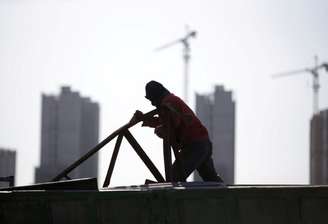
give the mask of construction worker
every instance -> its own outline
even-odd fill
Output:
[[[183,100],[168,91],[161,83],[155,81],[151,81],[146,84],[146,97],[159,111],[159,115],[143,120],[143,126],[155,128],[155,134],[163,139],[165,131],[164,119],[169,115],[171,118],[173,131],[175,135],[174,142],[169,143],[178,147],[178,157],[173,164],[172,181],[175,182],[185,182],[188,176],[196,169],[204,181],[212,181],[223,182],[223,180],[218,176],[213,164],[212,155],[212,144],[209,138],[208,131],[194,113]],[[136,111],[134,117],[143,119],[142,112]]]

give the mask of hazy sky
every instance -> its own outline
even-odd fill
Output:
[[[39,164],[40,148],[41,93],[58,94],[61,85],[67,85],[98,102],[101,108],[100,140],[127,122],[135,110],[149,111],[153,108],[144,98],[144,86],[147,81],[154,79],[162,82],[173,92],[182,97],[183,80],[182,47],[178,45],[156,53],[152,52],[156,47],[181,37],[185,34],[185,24],[198,31],[198,37],[191,41],[192,53],[190,72],[190,106],[194,108],[194,93],[210,93],[215,85],[220,84],[233,91],[237,106],[236,121],[236,183],[309,183],[309,123],[312,112],[312,77],[307,73],[279,79],[272,79],[270,74],[313,66],[315,53],[319,56],[319,62],[328,61],[328,2],[323,0],[249,0],[197,0],[165,1],[147,0],[131,1],[92,0],[0,0],[0,147],[11,148],[18,150],[17,170],[18,184],[33,183],[34,167]],[[143,183],[146,178],[153,179],[131,148],[124,142],[113,176],[113,185]],[[142,129],[139,125],[131,130],[149,155],[163,172],[161,141],[154,136],[151,129]],[[321,70],[320,108],[328,108],[328,73]],[[110,143],[100,155],[100,178],[102,183],[114,143]]]

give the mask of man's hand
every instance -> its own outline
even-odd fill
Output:
[[[154,127],[153,123],[155,123],[150,119],[145,119],[144,121],[143,119],[142,127],[149,127],[154,128],[153,125]]]
[[[143,112],[142,112],[138,110],[136,110],[134,114],[134,116],[137,118],[135,119],[142,120],[144,115]]]
[[[142,126],[145,127],[149,127],[154,128],[159,125],[160,125],[160,122],[159,117],[154,116],[150,117],[151,116],[144,116],[147,115],[138,110],[136,110],[133,116],[130,121],[130,123],[137,123],[141,121],[143,121]]]
[[[143,120],[144,115],[141,111],[137,110],[136,110],[133,116],[130,121],[130,123],[134,122],[138,122]]]

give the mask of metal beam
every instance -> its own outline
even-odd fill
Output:
[[[129,130],[126,130],[124,135],[133,148],[136,152],[156,179],[159,182],[165,182],[164,178],[163,177],[156,167],[144,151],[136,140],[132,135]]]
[[[121,135],[118,136],[117,139],[113,153],[111,159],[107,174],[105,180],[103,184],[103,187],[108,187],[110,183],[111,178],[116,161],[120,147],[123,137],[122,133]]]

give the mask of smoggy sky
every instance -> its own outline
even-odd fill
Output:
[[[17,149],[17,171],[18,185],[33,183],[34,169],[39,163],[40,149],[41,93],[58,94],[61,85],[67,85],[98,102],[101,108],[100,140],[127,122],[135,110],[149,111],[153,108],[144,98],[144,84],[153,79],[161,82],[177,95],[183,96],[183,77],[182,46],[178,45],[155,53],[155,48],[185,35],[185,24],[198,31],[198,37],[191,41],[190,92],[190,106],[194,109],[194,94],[212,92],[214,85],[220,84],[233,91],[236,104],[236,183],[309,183],[309,123],[312,113],[312,78],[308,73],[273,80],[270,74],[314,66],[314,54],[319,55],[319,62],[328,61],[328,2],[323,0],[312,1],[308,0],[255,0],[251,1],[239,0],[198,0],[164,1],[148,0],[130,1],[92,0],[0,0],[0,147]],[[113,185],[142,184],[146,178],[154,179],[125,141],[121,150],[113,176]],[[141,128],[139,124],[132,131],[148,154],[163,173],[161,141],[154,136],[151,129]],[[320,71],[320,109],[328,108],[328,72]],[[110,143],[100,155],[100,180],[103,181],[114,143]]]

